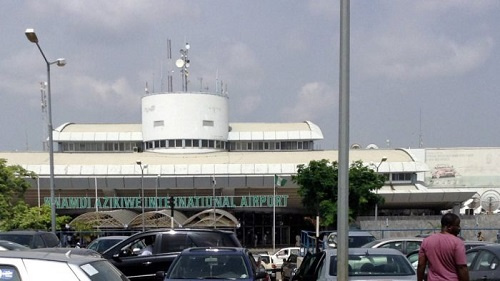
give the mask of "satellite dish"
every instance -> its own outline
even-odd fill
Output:
[[[180,68],[184,66],[184,60],[182,59],[177,59],[175,63],[178,68]]]
[[[350,148],[353,149],[361,149],[361,145],[357,143],[353,143],[355,144],[352,144]]]
[[[500,193],[494,190],[487,190],[481,195],[480,199],[481,207],[485,210],[486,210],[488,214],[490,214],[497,210],[500,206]]]
[[[366,149],[378,149],[380,148],[376,145],[374,144],[370,144],[366,146]]]

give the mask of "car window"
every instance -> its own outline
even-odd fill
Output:
[[[21,281],[19,273],[16,267],[8,265],[0,265],[0,280],[4,281]]]
[[[99,262],[94,262],[87,264],[81,265],[80,267],[87,275],[92,281],[123,281],[127,280],[124,274],[117,269],[106,261],[97,261]]]
[[[477,259],[472,269],[472,271],[489,271],[496,270],[499,261],[495,255],[488,251],[479,251]]]
[[[407,263],[406,257],[398,255],[349,255],[349,259],[348,263],[350,276],[374,276],[413,275],[415,270]],[[330,259],[329,275],[336,276],[337,272],[337,257],[333,255]]]
[[[47,247],[44,242],[41,236],[37,235],[36,234],[33,238],[33,248],[43,248]]]
[[[389,242],[382,245],[378,248],[390,248],[398,250],[402,252],[403,250],[403,245],[402,241],[392,241],[394,242]]]
[[[418,250],[420,249],[421,241],[407,241],[407,245],[406,250],[407,253]]]
[[[46,245],[46,247],[55,247],[59,245],[59,241],[57,237],[52,233],[42,233],[43,240],[45,241]]]
[[[479,252],[475,250],[473,251],[469,251],[466,253],[467,265],[470,271],[471,269],[472,271],[471,265],[473,262],[478,253]]]
[[[230,247],[241,247],[241,244],[232,236],[226,233],[222,232],[210,232],[188,232],[188,237],[189,235],[191,245],[189,247],[197,246],[198,247],[221,247],[225,246]]]
[[[205,254],[198,254],[192,255],[188,254],[179,256],[174,263],[168,275],[168,278],[173,279],[217,279],[221,278],[234,280],[232,279],[248,278],[250,273],[247,267],[242,255],[215,254],[207,253]]]
[[[195,243],[190,242],[187,238],[187,234],[185,233],[177,233],[173,234],[166,234],[162,235],[161,247],[160,252],[162,253],[181,252],[182,250],[187,248],[197,246],[193,244]]]

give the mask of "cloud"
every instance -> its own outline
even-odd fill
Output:
[[[460,44],[458,42],[444,38],[436,40],[425,36],[417,36],[403,40],[398,36],[379,36],[373,43],[370,51],[362,53],[358,62],[365,64],[364,71],[371,76],[402,80],[417,80],[435,77],[443,77],[457,75],[462,75],[472,71],[480,66],[487,60],[491,53],[494,45],[492,38],[483,38]]]
[[[71,80],[69,88],[73,89],[77,89],[77,91],[71,92],[64,96],[65,99],[71,101],[73,108],[81,108],[105,105],[112,111],[113,109],[118,111],[137,111],[140,103],[140,93],[138,93],[133,89],[125,78],[119,78],[115,80],[106,81],[97,79],[89,76],[79,76]]]
[[[280,111],[280,115],[283,121],[296,120],[321,120],[324,115],[333,112],[337,106],[336,98],[338,97],[337,92],[332,89],[331,87],[324,83],[320,82],[312,82],[303,86],[295,99],[292,99],[295,101],[293,105],[282,107]]]

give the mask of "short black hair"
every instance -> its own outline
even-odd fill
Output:
[[[441,219],[441,226],[444,227],[452,226],[457,220],[460,220],[459,216],[453,213],[447,213],[443,215]]]

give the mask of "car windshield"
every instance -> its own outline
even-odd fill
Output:
[[[349,255],[349,276],[398,276],[415,275],[414,269],[413,269],[404,256],[387,254],[389,255]],[[336,256],[332,256],[330,260],[330,268],[329,273],[333,276],[337,276],[337,260]]]
[[[244,260],[242,255],[231,255],[219,254],[215,255],[208,253],[207,254],[187,255],[181,255],[173,264],[167,278],[174,279],[232,279],[230,280],[249,278],[249,271]]]
[[[14,242],[24,246],[30,247],[31,241],[33,237],[32,235],[14,234],[1,234],[0,237],[1,240],[5,240]]]
[[[372,236],[350,236],[348,237],[349,241],[349,248],[357,248],[362,246],[366,244],[375,240],[376,239]]]
[[[92,281],[124,281],[128,280],[127,277],[116,268],[108,262],[103,260],[104,261],[99,261],[86,264],[80,265],[80,267],[87,275]]]

